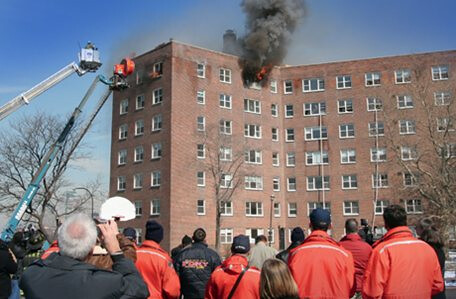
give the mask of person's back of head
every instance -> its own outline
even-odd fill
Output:
[[[357,233],[359,231],[358,227],[358,223],[356,219],[352,218],[350,218],[346,220],[345,225],[346,234]]]
[[[276,259],[267,259],[263,264],[261,271],[260,280],[260,298],[263,299],[288,298],[299,298],[298,289],[296,284],[287,265],[283,261]]]
[[[418,221],[416,228],[416,230],[421,239],[427,243],[428,243],[442,247],[444,242],[438,230],[431,219],[429,218],[423,218]]]
[[[193,236],[192,238],[195,243],[199,243],[204,241],[206,237],[206,233],[204,229],[203,228],[199,228],[194,231]]]
[[[331,217],[329,211],[326,210],[322,208],[317,208],[313,210],[309,216],[310,220],[311,229],[314,230],[319,230],[326,231],[330,228],[331,224]]]
[[[255,240],[255,244],[259,244],[257,243],[261,242],[267,243],[268,240],[267,240],[266,236],[262,235],[260,235],[256,237]]]
[[[131,227],[128,227],[124,229],[122,233],[128,239],[134,242],[136,242],[136,238],[137,236],[136,231],[135,229]]]
[[[301,227],[296,227],[292,230],[291,235],[291,239],[292,243],[297,243],[297,242],[301,243],[303,242],[305,238],[305,234]]]
[[[163,239],[164,231],[163,233],[163,228],[161,224],[154,220],[148,220],[146,224],[146,232],[145,239],[147,240],[151,240],[157,243],[160,243]]]
[[[75,259],[82,260],[90,254],[96,244],[97,232],[94,221],[86,215],[78,213],[69,216],[59,228],[57,237],[61,255],[67,256]]]
[[[242,254],[246,255],[250,250],[250,238],[247,236],[243,235],[239,235],[233,238],[233,242],[231,246],[231,250],[232,254]]]
[[[401,226],[406,226],[407,224],[407,215],[404,208],[402,206],[396,205],[391,205],[387,207],[386,207],[383,214],[383,217],[386,229],[388,230]]]
[[[186,235],[182,238],[181,243],[182,247],[185,247],[192,243],[192,238],[187,235]]]

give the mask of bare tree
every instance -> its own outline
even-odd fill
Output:
[[[42,112],[31,116],[24,116],[16,122],[11,124],[11,129],[0,134],[1,141],[0,148],[0,212],[5,213],[11,213],[17,206],[44,159],[49,149],[56,140],[64,127],[66,121]],[[73,187],[70,181],[65,177],[65,173],[68,169],[70,161],[74,162],[89,157],[88,153],[84,151],[84,147],[76,147],[78,143],[79,126],[77,124],[64,143],[63,148],[58,154],[43,180],[38,191],[27,212],[24,216],[25,220],[37,224],[39,228],[45,235],[48,241],[54,240],[56,225],[59,218],[83,209],[86,202],[91,199],[89,193],[82,196],[72,197],[70,203],[68,190]],[[92,182],[84,186],[94,194],[100,190],[100,183]]]

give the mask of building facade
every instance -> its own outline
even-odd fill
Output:
[[[177,42],[170,41],[134,59],[137,67],[135,76],[130,79],[131,88],[114,93],[113,104],[110,188],[110,196],[124,196],[136,205],[137,218],[124,224],[137,228],[143,235],[145,222],[152,217],[165,227],[164,248],[177,246],[183,235],[190,234],[199,226],[207,230],[209,244],[215,244],[216,189],[224,191],[235,188],[232,197],[223,204],[219,236],[222,244],[230,244],[234,235],[243,233],[254,237],[259,234],[268,235],[268,227],[272,227],[273,245],[278,248],[289,245],[289,231],[296,226],[308,228],[308,213],[318,205],[331,210],[333,221],[332,235],[337,239],[344,235],[344,223],[347,218],[366,219],[381,231],[383,210],[389,203],[402,203],[410,214],[421,215],[424,204],[419,198],[407,198],[407,188],[413,185],[415,177],[403,169],[405,161],[418,159],[417,146],[421,146],[429,131],[425,125],[430,113],[421,102],[426,97],[438,109],[445,109],[447,117],[436,117],[435,132],[445,131],[445,140],[454,140],[451,118],[453,112],[451,102],[455,93],[453,69],[456,62],[456,51],[450,51],[312,65],[274,67],[263,85],[245,86],[242,80],[238,57]],[[213,174],[215,164],[230,169],[220,177]],[[456,145],[448,143],[450,155],[456,155]],[[239,161],[243,162],[237,173],[233,170]]]

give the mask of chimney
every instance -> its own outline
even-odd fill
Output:
[[[226,54],[239,55],[238,46],[236,33],[233,31],[235,30],[227,29],[223,36],[223,52],[228,53]]]

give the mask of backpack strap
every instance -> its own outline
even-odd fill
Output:
[[[249,268],[249,266],[248,266],[244,268],[238,277],[229,294],[227,298],[227,299],[231,299],[233,296],[241,280],[245,273]]]

